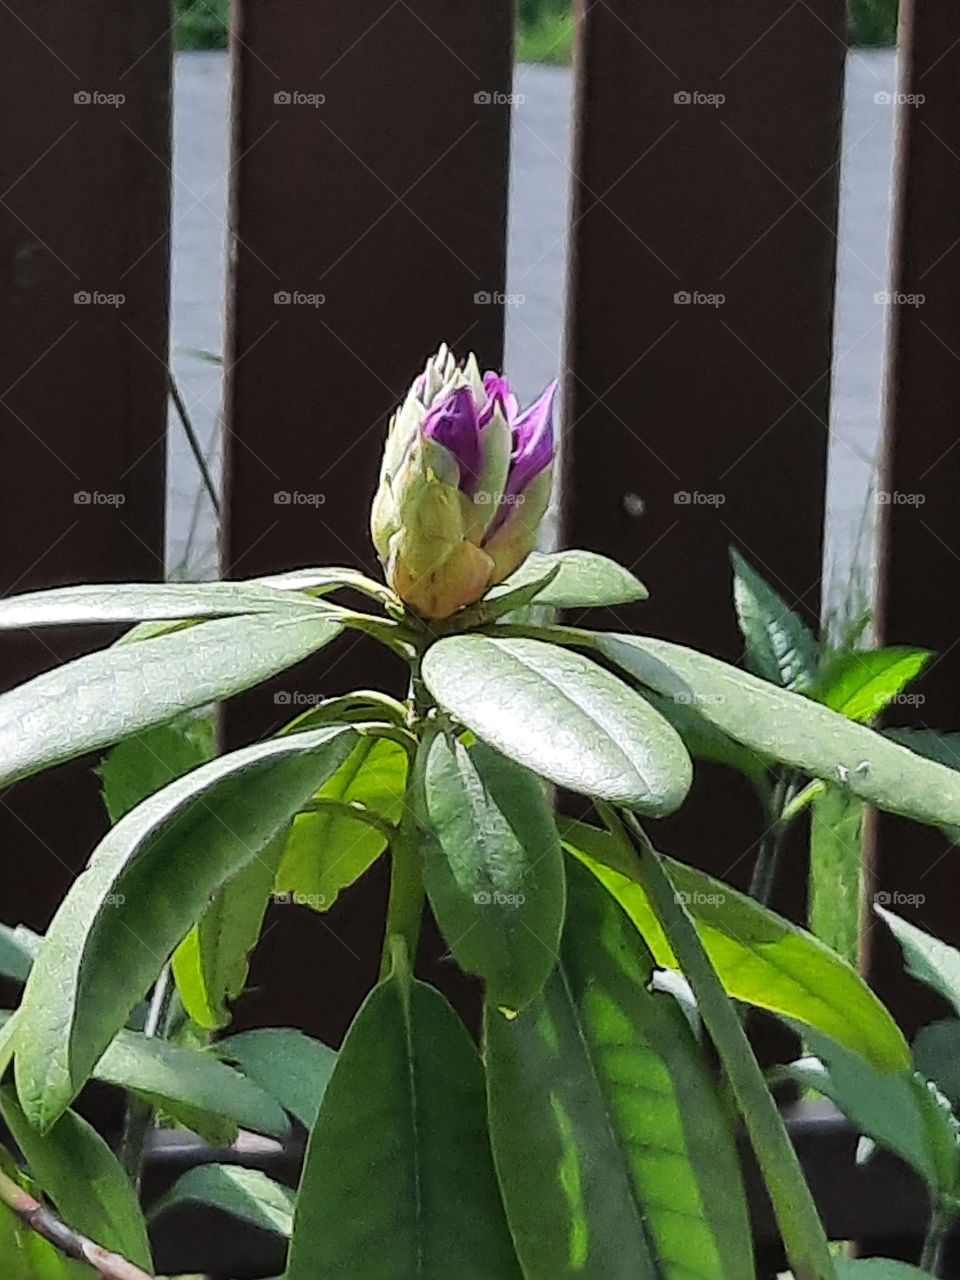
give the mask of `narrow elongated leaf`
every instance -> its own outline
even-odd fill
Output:
[[[343,806],[358,806],[390,822],[397,823],[403,810],[408,764],[407,752],[395,741],[368,737],[361,740],[338,771],[315,796],[317,809],[297,815],[286,842],[274,887],[277,894],[292,894],[295,901],[323,912],[332,908],[342,890],[354,884],[383,852],[388,841],[385,834],[359,817],[350,817]]]
[[[172,961],[174,977],[185,1008],[190,1017],[206,1030],[218,1030],[230,1024],[231,1016],[228,1003],[242,995],[249,969],[249,955],[258,942],[288,830],[285,826],[256,858],[242,867],[217,893],[199,920],[176,950]]]
[[[153,621],[198,619],[268,613],[286,616],[323,612],[323,606],[307,596],[254,582],[92,584],[32,592],[0,600],[0,630],[27,628],[49,625],[76,625],[134,623]]]
[[[459,1018],[438,992],[402,974],[391,976],[370,995],[347,1035],[310,1141],[295,1214],[294,1232],[286,1280],[310,1280],[338,1274],[359,1280],[515,1280],[519,1276],[495,1178],[486,1127],[482,1071],[479,1058]]]
[[[99,767],[104,803],[111,822],[116,822],[143,800],[171,782],[212,759],[216,753],[214,715],[187,714],[122,741],[108,753]]]
[[[930,651],[907,647],[891,647],[863,652],[847,651],[839,654],[809,691],[810,696],[837,711],[845,717],[865,724],[881,714],[923,670],[932,656]]]
[[[264,1089],[309,1130],[315,1124],[318,1112],[337,1059],[336,1051],[293,1028],[253,1030],[225,1038],[217,1043],[212,1051],[225,1060],[236,1064],[244,1075]]]
[[[259,744],[216,760],[171,784],[126,815],[105,838],[57,911],[25,988],[16,1040],[16,1078],[21,1102],[32,1124],[46,1130],[71,1102],[138,1000],[143,997],[171,953],[202,914],[210,898],[243,866],[260,855],[303,803],[342,762],[357,740],[355,729],[332,727]]]
[[[216,1209],[264,1230],[289,1238],[292,1228],[295,1193],[258,1170],[216,1163],[197,1166],[185,1173],[151,1210],[151,1221],[173,1208],[186,1204],[198,1204]]]
[[[732,1134],[687,1021],[671,996],[649,992],[653,960],[621,910],[580,866],[570,867],[570,905],[560,964],[541,997],[512,1021],[487,1004],[486,1035],[491,1135],[507,1212],[527,1280],[635,1280],[639,1277],[715,1277],[732,1280],[753,1275],[747,1211]]]
[[[891,728],[883,729],[884,735],[925,759],[931,760],[955,771],[960,771],[960,733],[916,728]],[[960,845],[960,824],[950,823],[940,823],[940,829],[952,845]]]
[[[515,573],[489,592],[486,599],[492,600],[544,577],[556,568],[557,576],[533,599],[536,606],[569,609],[618,606],[644,600],[649,596],[646,587],[624,567],[609,558],[587,550],[573,549],[550,554],[531,553]]]
[[[678,732],[688,752],[693,758],[727,766],[737,770],[757,782],[761,782],[768,772],[770,762],[724,733],[702,715],[691,701],[664,697],[645,689],[644,696],[650,703]]]
[[[535,640],[466,635],[443,639],[429,648],[421,666],[424,680],[440,705],[479,737],[505,755],[560,786],[655,816],[669,814],[681,804],[691,783],[691,763],[679,736],[650,705],[612,675],[581,655]]]
[[[763,755],[783,761],[814,776],[841,785],[875,806],[931,825],[960,824],[960,774],[919,757],[880,734],[849,721],[813,701],[774,686],[711,657],[671,643],[650,638],[595,633],[589,638],[592,646],[639,681],[665,696],[692,698],[702,715],[730,736]]]
[[[860,939],[864,931],[866,908],[865,866],[863,841],[864,803],[857,797],[837,787],[829,786],[811,805],[810,864],[808,906],[809,927],[814,934],[853,965],[857,964]]]
[[[696,926],[707,953],[727,993],[734,998],[797,1021],[826,1034],[873,1064],[882,1074],[910,1069],[909,1049],[895,1021],[857,972],[811,935],[719,880],[680,863],[664,858],[670,876]],[[677,962],[634,867],[633,854],[611,835],[580,823],[568,822],[561,830],[568,847],[611,892],[640,931],[659,965],[677,969]]]
[[[48,1134],[41,1135],[32,1127],[18,1104],[13,1088],[8,1086],[0,1090],[0,1110],[35,1179],[68,1224],[101,1246],[118,1254],[143,1269],[153,1270],[145,1223],[131,1183],[107,1144],[87,1122],[73,1112],[66,1112]]]
[[[907,971],[911,976],[934,990],[950,1003],[956,1011],[960,1014],[960,951],[928,933],[881,906],[875,904],[875,911],[887,924],[902,949]]]
[[[341,624],[320,615],[258,616],[215,620],[139,643],[109,648],[74,660],[0,696],[0,781],[3,785],[167,721],[179,713],[232,696],[263,681],[321,649],[340,633]]]
[[[734,596],[737,612],[745,642],[747,665],[758,676],[777,685],[792,689],[804,689],[815,679],[818,661],[818,648],[816,639],[804,621],[788,606],[786,602],[738,552],[732,549],[731,554],[734,570]]]
[[[814,1034],[810,1045],[818,1056],[799,1060],[781,1071],[806,1089],[813,1089],[833,1101],[863,1135],[902,1158],[915,1169],[934,1191],[947,1195],[955,1194],[960,1166],[957,1126],[944,1099],[939,1099],[922,1079],[911,1072],[881,1076],[863,1059]]]
[[[539,778],[480,742],[468,749],[451,735],[439,733],[428,744],[421,764],[422,796],[418,797],[424,840],[426,887],[437,922],[461,969],[483,976],[492,1003],[520,1010],[540,991],[556,962],[564,919],[565,891],[563,859],[555,823]]]

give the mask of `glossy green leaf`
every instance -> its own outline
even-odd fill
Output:
[[[69,1225],[103,1247],[116,1253],[143,1269],[153,1270],[144,1219],[131,1183],[103,1138],[84,1120],[73,1112],[66,1112],[46,1135],[41,1135],[32,1127],[18,1104],[13,1088],[8,1086],[0,1090],[0,1111],[27,1163],[32,1175]]]
[[[509,1020],[488,1004],[485,1023],[491,1135],[508,1217],[527,1280],[635,1280],[639,1277],[736,1279],[753,1275],[748,1215],[731,1128],[715,1093],[711,1073],[673,997],[648,991],[654,962],[622,911],[582,868],[570,867],[570,904],[560,963],[540,998],[517,1017]]]
[[[313,1127],[327,1086],[337,1060],[336,1052],[321,1042],[297,1030],[289,1028],[270,1028],[242,1032],[219,1041],[212,1049],[220,1058],[235,1064],[244,1075],[265,1090],[308,1129]]]
[[[887,924],[902,949],[907,973],[934,990],[960,1012],[960,951],[907,921],[880,905],[875,905],[875,911]]]
[[[32,1124],[46,1130],[69,1105],[138,1000],[142,999],[172,952],[206,908],[209,900],[238,870],[265,851],[301,805],[336,770],[357,741],[355,729],[331,727],[255,745],[216,760],[169,785],[128,814],[106,836],[57,911],[25,988],[16,1040],[16,1080],[21,1101]]]
[[[960,1113],[960,1022],[954,1017],[929,1024],[917,1033],[912,1046],[913,1060],[917,1071],[926,1079],[935,1083],[940,1092],[948,1099],[955,1112]]]
[[[311,1137],[298,1199],[286,1280],[311,1280],[337,1274],[360,1280],[515,1280],[519,1276],[497,1186],[487,1137],[482,1068],[475,1049],[459,1018],[437,991],[397,972],[372,992],[347,1035]]]
[[[565,889],[563,858],[555,823],[541,781],[534,775],[480,742],[468,748],[451,735],[439,733],[428,742],[418,769],[423,794],[417,797],[424,842],[426,888],[439,928],[462,970],[483,977],[492,1003],[517,1010],[539,993],[556,962],[564,919]]]
[[[322,911],[330,910],[342,890],[354,884],[382,854],[388,841],[384,833],[359,817],[350,817],[347,806],[359,806],[388,822],[397,823],[403,810],[408,764],[407,752],[395,741],[366,737],[359,742],[343,765],[314,797],[319,806],[313,811],[298,814],[287,839],[274,888],[277,894],[290,894],[295,902]]]
[[[783,761],[814,776],[841,785],[875,806],[929,824],[960,824],[960,774],[919,757],[880,734],[849,721],[812,700],[779,688],[704,654],[671,643],[650,638],[595,633],[589,637],[589,644],[640,682],[665,696],[691,698],[703,716],[724,732],[763,755]]]
[[[575,549],[549,554],[533,552],[512,575],[488,593],[486,600],[494,600],[511,591],[535,582],[557,569],[556,577],[533,598],[536,606],[567,609],[619,606],[644,600],[649,596],[646,587],[628,570],[613,560],[590,551]]]
[[[116,646],[90,654],[48,672],[0,696],[0,781],[3,785],[170,720],[178,713],[229,697],[263,681],[321,649],[341,632],[340,623],[321,615],[257,616],[215,620],[136,644]]]
[[[921,1078],[910,1071],[881,1076],[863,1058],[844,1050],[824,1037],[812,1036],[811,1047],[818,1056],[802,1059],[777,1073],[795,1081],[805,1089],[813,1089],[833,1101],[861,1134],[901,1157],[938,1193],[949,1195],[956,1193],[960,1168],[960,1152],[957,1145],[958,1130],[944,1098],[940,1101]]]
[[[200,619],[258,614],[315,615],[325,607],[304,595],[254,582],[223,582],[189,583],[164,582],[143,584],[93,584],[37,591],[0,600],[0,630],[56,625],[74,625],[136,623],[151,621]]]
[[[466,635],[441,640],[428,650],[421,667],[424,681],[440,705],[484,741],[523,766],[566,788],[657,817],[672,812],[681,804],[691,784],[691,762],[678,735],[650,705],[609,672],[579,654],[535,640]]]
[[[197,1166],[185,1173],[151,1210],[151,1221],[173,1208],[186,1204],[197,1204],[216,1209],[259,1228],[288,1238],[291,1234],[295,1196],[293,1191],[270,1178],[261,1171],[216,1163]]]
[[[99,767],[104,803],[111,822],[116,822],[143,800],[171,782],[214,758],[216,751],[214,715],[190,713],[125,739],[109,751]]]
[[[644,697],[676,730],[692,758],[733,768],[759,784],[764,780],[768,772],[770,762],[724,733],[702,715],[691,701],[663,697],[649,690],[644,690]]]
[[[287,834],[286,826],[254,859],[248,862],[218,890],[201,917],[174,952],[172,965],[177,987],[187,1014],[204,1030],[218,1030],[229,1025],[231,1014],[228,1005],[243,993],[249,970],[249,956],[259,939]]]
[[[667,869],[690,914],[709,957],[727,993],[733,998],[818,1029],[869,1061],[883,1074],[910,1069],[909,1048],[894,1020],[853,967],[843,961],[813,936],[726,884],[683,864],[664,858]],[[647,894],[639,882],[632,852],[607,833],[577,822],[568,822],[561,830],[568,848],[594,873],[625,910],[643,936],[658,965],[677,969],[677,960],[659,924]]]
[[[808,915],[810,929],[819,939],[853,965],[857,964],[860,940],[865,930],[866,900],[866,865],[864,856],[863,829],[865,805],[859,798],[838,787],[829,786],[810,806],[811,822]]]
[[[892,647],[862,652],[846,651],[839,653],[809,691],[810,696],[852,720],[865,724],[880,715],[922,671],[932,656],[930,651],[907,647]]]
[[[738,552],[732,549],[731,556],[734,569],[734,596],[738,617],[745,642],[745,654],[748,667],[758,676],[777,685],[791,689],[804,689],[815,679],[818,662],[818,647],[816,639],[805,622],[788,606],[786,602]]]

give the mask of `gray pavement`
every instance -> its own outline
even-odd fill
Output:
[[[878,437],[883,346],[888,310],[874,299],[888,287],[889,189],[893,144],[893,110],[874,98],[895,88],[895,55],[890,51],[853,53],[848,63],[828,508],[828,572],[833,582],[844,583],[858,547],[862,561],[870,559],[862,519],[874,509],[869,497]],[[222,351],[225,249],[228,95],[226,55],[218,53],[178,55],[176,84],[173,273],[173,339],[176,375],[216,471],[220,370],[191,353],[191,349]],[[527,99],[515,113],[507,293],[524,299],[507,312],[507,365],[524,399],[536,394],[561,366],[569,183],[571,76],[565,69],[529,66],[518,68],[515,90]],[[181,429],[171,417],[168,566],[180,576],[210,576],[216,572],[215,519]]]

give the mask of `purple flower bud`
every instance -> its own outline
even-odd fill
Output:
[[[505,490],[506,501],[499,524],[509,509],[509,503],[525,491],[529,486],[553,461],[555,450],[553,426],[553,407],[557,386],[555,381],[549,385],[536,402],[512,423],[514,435],[514,448]]]
[[[460,489],[471,497],[480,475],[481,459],[480,427],[477,408],[472,391],[467,387],[461,387],[453,392],[443,401],[429,412],[423,424],[423,433],[426,437],[439,443],[453,455],[460,469]]]

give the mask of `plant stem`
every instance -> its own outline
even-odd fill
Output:
[[[391,882],[380,974],[381,980],[388,975],[392,966],[391,949],[391,937],[400,937],[404,940],[411,970],[415,968],[425,897],[417,840],[416,826],[410,811],[411,802],[408,789],[407,807],[396,836],[391,845]]]
[[[955,1216],[950,1207],[936,1200],[932,1205],[929,1224],[919,1265],[920,1269],[938,1277],[946,1236]]]
[[[316,798],[303,807],[302,812],[314,812],[327,811],[342,817],[363,823],[378,831],[391,843],[397,838],[397,827],[379,814],[358,802],[348,802],[322,796]]]
[[[705,1025],[717,1051],[737,1102],[767,1187],[795,1280],[834,1280],[835,1272],[823,1228],[796,1154],[732,1002],[725,993],[691,919],[677,893],[660,858],[634,817],[626,814],[627,829],[639,858],[641,878],[661,925],[694,992]]]
[[[147,1137],[154,1123],[155,1111],[152,1105],[139,1097],[129,1096],[127,1105],[121,1153],[121,1162],[135,1189],[139,1192]],[[148,1038],[162,1038],[165,1032],[167,1019],[175,989],[169,963],[160,973],[154,988],[144,1027],[143,1034]]]
[[[762,904],[769,905],[773,894],[782,846],[790,820],[788,816],[796,789],[797,775],[791,771],[784,771],[778,776],[771,795],[768,819],[768,828],[761,841],[750,884],[749,894]]]
[[[104,1249],[71,1228],[4,1173],[0,1170],[0,1202],[6,1205],[28,1229],[45,1239],[66,1257],[87,1264],[104,1280],[153,1280],[148,1274],[121,1257]]]

